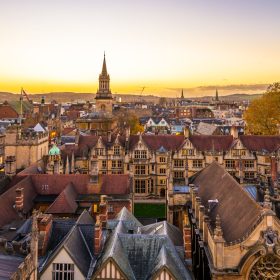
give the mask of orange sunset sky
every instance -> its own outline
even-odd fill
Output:
[[[219,89],[220,94],[241,93],[262,93],[269,83],[279,81],[280,71],[280,19],[279,15],[280,1],[274,0],[214,0],[208,1],[172,0],[154,0],[131,1],[127,0],[109,1],[74,0],[24,1],[16,0],[0,1],[0,91],[7,91],[19,93],[21,86],[29,93],[60,91],[96,92],[98,77],[101,70],[103,54],[106,50],[107,67],[111,78],[111,88],[113,93],[130,93],[139,94],[145,85],[144,94],[150,94],[177,97],[183,87],[186,96],[199,96],[205,94],[214,94],[215,88]]]

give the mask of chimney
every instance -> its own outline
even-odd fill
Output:
[[[18,213],[22,214],[23,210],[24,196],[24,189],[22,188],[17,188],[16,191],[15,210],[16,209]]]
[[[235,139],[239,138],[238,137],[238,131],[237,127],[233,125],[230,129],[230,133],[233,137]]]
[[[192,258],[191,245],[191,228],[189,222],[189,220],[187,214],[184,214],[183,228],[183,232],[184,248],[185,257],[186,259],[190,259]]]
[[[5,175],[12,177],[12,176],[16,175],[16,160],[15,156],[7,156],[6,160],[5,161]]]
[[[185,138],[189,138],[190,136],[190,130],[188,126],[187,125],[184,129],[184,136]]]
[[[52,215],[50,214],[40,214],[37,219],[38,219],[38,227],[40,242],[40,247],[38,248],[38,252],[40,256],[41,256],[45,255],[49,238],[50,236],[52,224]]]
[[[102,228],[106,228],[106,225],[108,217],[107,200],[106,202],[107,196],[105,195],[101,195],[101,199],[99,207],[99,213],[100,211],[99,217],[100,215],[100,220]]]
[[[94,232],[94,254],[98,256],[101,251],[102,239],[102,228],[99,216],[96,216],[96,220]]]

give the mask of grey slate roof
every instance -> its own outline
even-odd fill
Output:
[[[254,201],[244,188],[236,182],[236,180],[220,165],[215,161],[202,170],[194,179],[193,183],[198,189],[198,195],[201,199],[201,203],[205,206],[207,212],[209,207],[208,200],[218,199],[218,203],[208,214],[210,219],[210,223],[213,231],[215,224],[216,217],[218,213],[221,220],[221,225],[223,232],[223,236],[226,242],[231,242],[236,241],[244,237],[258,220],[260,218],[263,208]]]
[[[182,247],[182,236],[176,227],[165,222],[162,222],[147,226],[142,226],[132,214],[124,207],[121,212],[117,215],[116,220],[112,220],[108,221],[108,225],[113,231],[106,241],[103,251],[97,262],[95,272],[97,272],[108,259],[113,259],[128,279],[147,280],[152,278],[161,268],[167,268],[174,276],[177,280],[187,280],[192,278],[183,261],[178,253],[174,242],[180,247]],[[132,234],[127,231],[134,227],[134,233]]]
[[[179,229],[173,225],[165,221],[161,221],[163,222],[160,222],[145,226],[141,227],[140,230],[141,234],[160,235],[167,235],[176,247],[177,246],[183,246],[183,238],[181,233]]]
[[[40,268],[41,273],[50,265],[53,259],[59,252],[63,248],[66,250],[73,260],[74,262],[86,278],[88,276],[88,272],[91,267],[91,265],[95,259],[94,254],[94,223],[93,219],[85,209],[76,222],[71,221],[69,222],[67,221],[53,222],[52,231],[48,246],[48,254],[42,264]]]

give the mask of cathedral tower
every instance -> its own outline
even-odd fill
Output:
[[[102,70],[101,74],[99,76],[99,88],[96,94],[96,111],[102,113],[107,113],[111,114],[112,112],[112,107],[113,99],[112,94],[110,88],[110,77],[107,71],[105,52],[104,55]]]

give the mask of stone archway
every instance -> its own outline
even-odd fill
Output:
[[[248,280],[263,280],[267,279],[274,280],[280,279],[280,259],[274,254],[269,254],[262,257],[254,264],[249,273]]]

